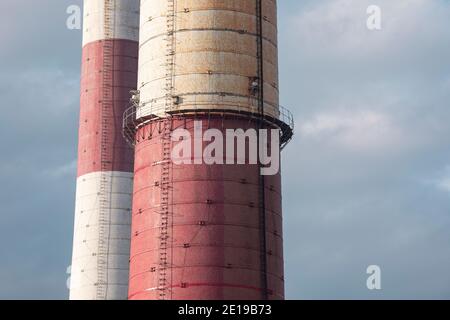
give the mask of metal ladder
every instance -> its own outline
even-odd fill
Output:
[[[100,156],[102,174],[101,175],[99,193],[99,226],[97,258],[97,278],[96,300],[106,300],[108,287],[108,266],[109,244],[110,218],[111,205],[110,200],[111,185],[112,181],[106,174],[110,170],[113,158],[112,149],[110,145],[114,141],[110,141],[109,134],[109,130],[110,126],[114,125],[113,99],[114,65],[114,42],[110,40],[114,35],[114,22],[115,0],[104,0],[104,32],[103,49],[102,74],[102,99],[100,104],[101,136]]]
[[[259,193],[258,191],[259,209],[260,255],[261,272],[262,296],[262,300],[268,300],[268,290],[267,267],[267,250],[266,227],[266,216],[265,193],[265,177],[258,171],[259,182]],[[264,65],[263,22],[264,21],[263,14],[263,8],[262,0],[256,0],[257,30],[257,53],[258,67],[257,65],[259,86],[258,95],[258,111],[259,115],[258,124],[258,129],[264,129],[264,120],[265,116],[264,111]],[[258,135],[258,153],[259,155],[260,143],[260,135]],[[259,169],[263,168],[262,167],[261,163],[259,163]]]
[[[162,131],[162,159],[161,163],[160,204],[160,218],[159,253],[159,268],[158,277],[159,299],[164,300],[169,296],[170,290],[169,286],[171,282],[171,275],[169,274],[171,267],[171,262],[172,258],[169,252],[171,239],[171,229],[170,212],[172,180],[171,182],[171,132],[171,121],[166,119],[162,121],[163,126]]]
[[[175,56],[176,5],[176,0],[167,0],[167,7],[166,24],[167,28],[166,43],[166,63],[165,86],[166,95],[164,112],[166,116],[162,123],[163,127],[161,132],[162,138],[161,180],[160,185],[160,218],[159,251],[158,289],[158,298],[162,300],[171,299],[171,283],[172,279],[171,274],[172,256],[169,250],[171,250],[172,233],[171,218],[170,220],[171,202],[172,178],[171,173],[172,169],[171,152],[171,143],[172,121],[170,115],[174,102],[173,94],[174,86]]]
[[[166,40],[166,63],[165,86],[166,95],[165,104],[165,113],[170,112],[173,106],[174,73],[175,65],[175,47],[176,11],[176,0],[167,0],[167,9],[166,20],[167,32],[165,40]]]

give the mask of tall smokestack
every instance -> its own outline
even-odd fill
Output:
[[[260,172],[262,164],[175,164],[171,156],[175,143],[170,140],[175,129],[183,128],[193,136],[197,121],[202,121],[201,130],[214,129],[225,135],[228,129],[281,129],[281,145],[285,144],[292,137],[292,118],[279,107],[277,47],[277,16],[275,0],[204,1],[192,0],[155,0],[141,2],[140,49],[138,84],[139,92],[135,106],[124,114],[124,133],[135,146],[135,167],[130,262],[129,299],[284,299],[281,192],[281,178],[279,173],[271,176],[262,176]],[[279,152],[278,146],[270,145],[271,150]]]
[[[128,288],[130,231],[133,170],[133,152],[123,139],[121,133],[123,112],[129,100],[129,91],[136,88],[137,72],[139,10],[139,0],[84,0],[84,18],[79,138],[77,189],[70,292],[70,299],[126,299]]]

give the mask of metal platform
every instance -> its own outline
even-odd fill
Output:
[[[261,120],[261,115],[245,111],[244,108],[235,110],[223,109],[200,109],[178,110],[170,112],[167,112],[165,117],[158,116],[152,114],[144,116],[139,116],[139,106],[133,103],[131,103],[124,113],[123,118],[123,136],[130,145],[134,146],[136,142],[136,131],[150,122],[172,118],[181,119],[186,116],[193,117],[198,116],[204,117],[217,116],[225,118],[243,118],[255,121]],[[279,116],[278,118],[268,115],[264,115],[263,120],[267,125],[272,126],[281,130],[280,143],[280,149],[282,150],[291,140],[293,138],[295,126],[293,114],[287,109],[279,105]]]

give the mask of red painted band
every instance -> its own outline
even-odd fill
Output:
[[[183,284],[179,284],[166,287],[169,288],[178,288],[187,289],[191,287],[212,287],[231,288],[235,288],[246,289],[261,292],[263,292],[264,289],[256,287],[240,285],[235,284],[223,283],[187,283]],[[151,290],[142,290],[144,291],[134,293],[134,294],[130,295],[129,299],[133,300],[133,297],[137,296],[137,295],[149,292]],[[269,289],[266,293],[271,296],[277,295],[273,292],[274,291]],[[281,298],[285,298],[283,297],[278,295]],[[156,287],[154,290],[158,290]]]
[[[100,171],[112,171],[133,172],[133,150],[127,144],[122,135],[122,117],[130,96],[129,91],[135,89],[137,84],[138,45],[137,41],[121,40],[102,40],[89,43],[83,47],[82,62],[79,139],[78,154],[78,176]],[[103,77],[103,70],[105,63],[104,57],[105,53],[104,48],[105,43],[112,49],[112,58],[106,60],[111,62],[108,68],[112,77]]]
[[[206,300],[239,299],[256,300],[263,299],[262,287],[261,247],[259,180],[260,171],[257,165],[174,165],[170,169],[170,186],[167,195],[162,190],[163,155],[162,120],[153,122],[139,130],[136,137],[142,137],[136,144],[131,247],[129,299],[161,299],[160,290],[148,292],[148,288],[168,287],[163,299],[181,299]],[[266,239],[266,261],[267,287],[273,291],[269,299],[282,299],[284,295],[284,283],[281,206],[281,176],[277,175],[265,177]],[[256,128],[257,124],[247,119],[228,119],[218,116],[203,118],[204,129],[214,128],[223,132],[227,129],[243,129]],[[172,129],[182,128],[192,132],[194,120],[201,120],[200,116],[186,116],[185,119],[170,119]],[[161,218],[161,200],[170,197],[168,220]],[[180,287],[184,283],[189,285]]]

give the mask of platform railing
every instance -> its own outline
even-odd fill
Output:
[[[183,108],[173,110],[168,112],[162,113],[161,108],[158,103],[139,106],[132,101],[123,114],[123,136],[130,145],[135,145],[136,133],[138,129],[150,122],[153,121],[170,117],[176,117],[180,118],[185,115],[193,116],[198,115],[217,115],[225,117],[237,117],[250,119],[256,121],[261,119],[261,115],[255,112],[249,112],[250,108],[247,106],[221,104],[220,109],[216,108],[205,108],[206,104],[212,105],[211,101],[206,101],[202,102],[198,102],[194,105],[183,105]],[[293,114],[286,107],[280,105],[264,115],[262,120],[266,123],[281,129],[280,144],[281,150],[289,143],[293,136],[295,127]]]

